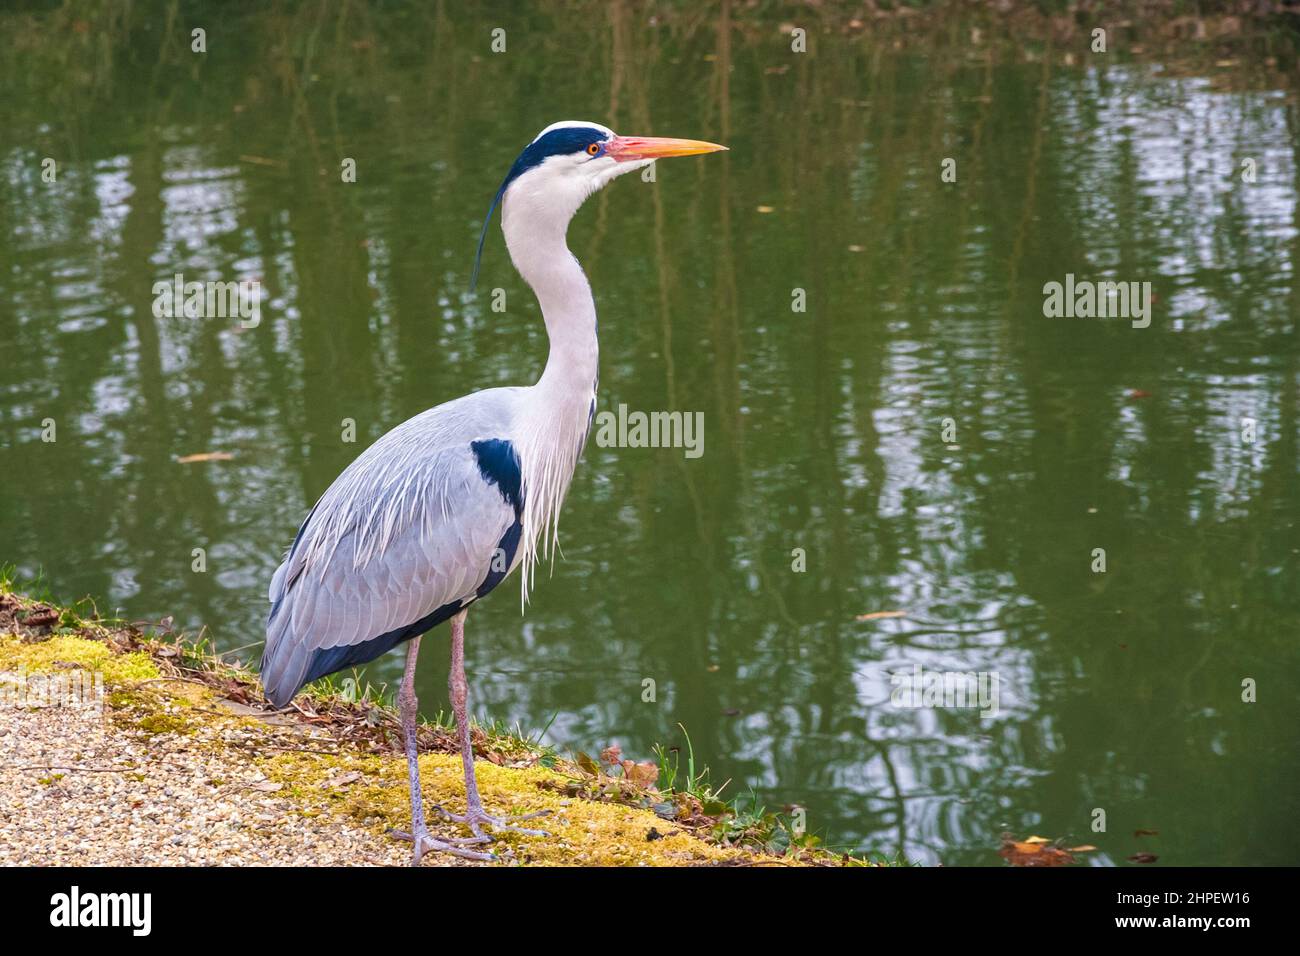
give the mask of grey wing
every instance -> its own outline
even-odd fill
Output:
[[[274,572],[269,595],[272,604],[262,668],[263,683],[271,702],[282,707],[305,682],[346,666],[372,659],[406,638],[402,632],[440,610],[473,600],[496,567],[499,579],[501,562],[497,549],[517,520],[516,510],[482,474],[466,428],[442,429],[418,416],[383,437],[345,470],[314,507],[284,563]]]

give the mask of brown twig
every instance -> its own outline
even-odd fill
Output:
[[[31,765],[13,768],[17,771],[38,770],[49,770],[79,772],[106,772],[121,773],[140,772],[138,768],[108,768],[86,767],[77,767],[46,765]]]

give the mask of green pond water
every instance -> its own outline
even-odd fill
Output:
[[[467,290],[481,220],[513,157],[545,125],[564,118],[594,119],[622,132],[723,141],[730,153],[660,162],[655,183],[626,176],[583,207],[569,237],[594,286],[601,322],[600,409],[703,413],[704,450],[587,446],[560,522],[564,557],[540,577],[524,616],[515,578],[469,615],[467,654],[473,712],[537,731],[563,753],[618,744],[636,759],[689,738],[714,781],[774,808],[797,803],[827,844],[935,864],[995,864],[1002,830],[1097,845],[1088,862],[1120,865],[1141,850],[1174,864],[1297,864],[1300,491],[1300,174],[1295,93],[1125,58],[1003,57],[960,43],[927,50],[818,31],[808,54],[793,54],[776,18],[724,24],[717,9],[652,20],[640,7],[582,4],[552,15],[450,5],[275,5],[266,12],[156,2],[118,14],[0,13],[0,559],[65,599],[93,596],[101,611],[207,629],[217,647],[257,660],[270,575],[313,501],[365,446],[414,413],[474,389],[535,381],[547,352],[539,313],[492,226],[478,296]],[[258,280],[261,319],[154,317],[154,285],[179,273],[187,280]],[[1150,321],[1044,316],[1045,282],[1150,282]],[[919,669],[996,678],[996,714],[965,706],[900,707],[893,678]],[[445,627],[424,640],[419,689],[426,714],[447,708]],[[392,653],[364,670],[367,681],[396,683],[403,661]],[[205,26],[208,53],[190,52],[190,26]],[[177,458],[212,451],[231,458],[182,465]],[[494,27],[507,29],[506,52],[490,50]]]

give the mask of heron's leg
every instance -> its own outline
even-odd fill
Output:
[[[538,836],[546,835],[545,831],[526,829],[510,825],[505,818],[489,815],[484,811],[476,780],[467,704],[467,684],[464,671],[464,623],[468,611],[462,611],[451,618],[451,664],[449,676],[449,689],[457,727],[457,733],[463,764],[468,811],[463,815],[451,814],[440,808],[437,809],[448,819],[469,825],[476,838],[483,835],[481,827],[486,824],[494,829]],[[542,814],[537,813],[520,816],[516,819],[528,819]]]
[[[408,647],[405,670],[398,695],[404,741],[408,764],[408,779],[410,792],[412,827],[409,833],[392,831],[393,836],[411,841],[414,845],[413,865],[418,865],[424,853],[432,850],[478,860],[494,860],[493,854],[464,849],[456,844],[483,842],[485,837],[462,840],[443,840],[433,837],[427,828],[424,818],[419,774],[417,733],[418,703],[414,688],[414,678],[420,638],[413,638]]]
[[[464,623],[468,612],[462,611],[451,618],[451,662],[449,674],[449,688],[457,729],[458,741],[461,752],[467,799],[467,817],[472,819],[483,814],[481,799],[477,786],[473,760],[473,751],[467,710],[467,683],[464,672]]]

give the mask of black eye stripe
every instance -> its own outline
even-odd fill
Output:
[[[490,207],[481,232],[471,283],[472,288],[476,283],[483,248],[492,216],[510,184],[521,175],[545,161],[548,157],[558,155],[569,155],[582,150],[589,145],[603,145],[609,133],[592,127],[563,127],[550,131],[527,146],[513,164],[501,185]]]

